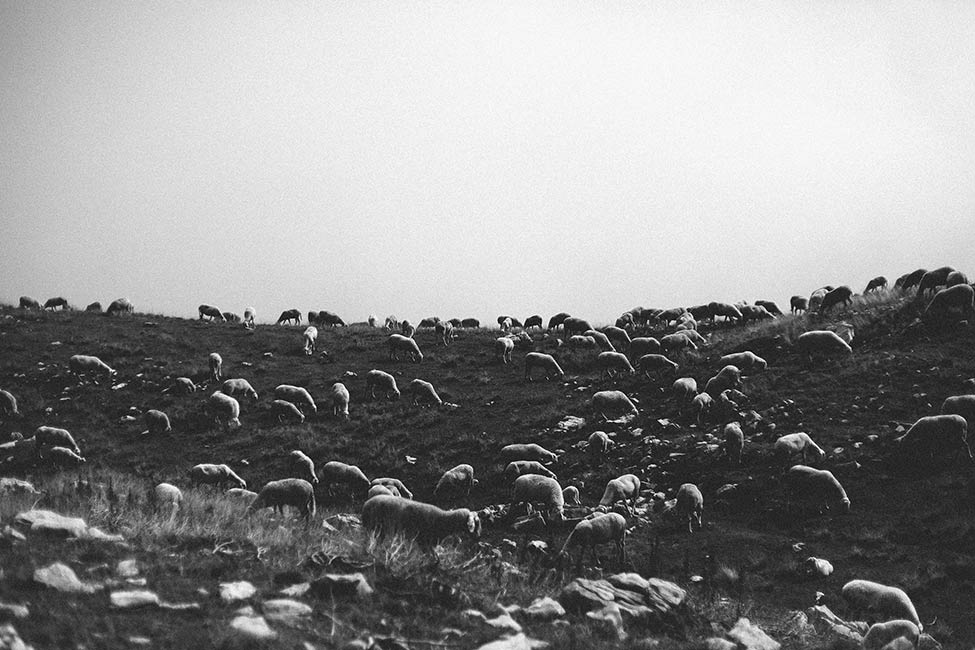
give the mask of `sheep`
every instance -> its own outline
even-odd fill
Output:
[[[587,442],[587,448],[591,456],[597,458],[606,455],[611,447],[614,443],[606,432],[600,431],[596,431],[589,435]]]
[[[565,312],[560,312],[550,318],[548,324],[548,329],[552,330],[564,325],[564,321],[568,318],[570,318],[569,314]]]
[[[402,335],[411,338],[414,336],[416,329],[408,320],[404,319],[400,324],[400,328]]]
[[[220,381],[222,377],[222,358],[219,353],[213,352],[208,355],[208,365],[210,372],[211,381]]]
[[[658,339],[651,337],[638,337],[632,339],[630,343],[629,350],[630,358],[635,360],[647,354],[658,354],[663,350]]]
[[[675,330],[680,332],[687,331],[692,331],[696,333],[698,326],[697,320],[689,313],[682,313],[676,322]]]
[[[618,513],[600,513],[590,518],[582,519],[571,531],[558,555],[559,559],[569,556],[572,548],[579,547],[580,551],[576,570],[581,570],[584,557],[587,548],[591,550],[594,565],[600,567],[600,562],[596,549],[596,545],[614,542],[619,552],[619,561],[621,569],[625,562],[625,538],[627,531],[625,518]]]
[[[869,281],[864,290],[863,293],[865,295],[871,292],[886,289],[888,282],[884,276],[877,276]]]
[[[440,407],[444,402],[439,396],[431,383],[420,379],[414,379],[408,385],[407,389],[412,397],[412,402],[414,406],[418,406],[422,404],[435,404]]]
[[[311,410],[312,413],[317,414],[317,406],[314,400],[308,391],[304,388],[287,384],[280,384],[274,390],[274,394],[275,398],[291,402],[296,406],[304,413],[306,408]]]
[[[0,389],[0,415],[7,417],[22,417],[22,415],[18,409],[17,401],[13,394],[8,391]]]
[[[902,589],[863,579],[855,579],[846,583],[842,588],[841,593],[844,600],[855,616],[859,614],[874,614],[883,620],[902,619],[908,620],[917,626],[919,631],[924,631],[913,603]]]
[[[225,321],[231,323],[238,323],[243,322],[241,318],[238,314],[231,312],[227,311],[222,313]]]
[[[802,333],[795,342],[799,352],[810,363],[815,355],[820,354],[827,356],[834,354],[843,354],[852,355],[852,349],[849,344],[834,332],[827,330],[815,330]]]
[[[241,395],[257,403],[258,395],[256,391],[246,379],[238,378],[226,379],[222,384],[220,389],[224,394],[232,396]]]
[[[255,325],[256,310],[252,307],[245,307],[243,317],[243,324],[249,329],[253,329]]]
[[[220,309],[214,306],[205,304],[202,304],[198,307],[199,319],[204,320],[206,316],[212,321],[223,321],[224,319],[223,315]]]
[[[153,494],[156,507],[161,510],[167,509],[173,514],[179,510],[183,500],[183,494],[179,488],[169,483],[164,482],[155,486]]]
[[[454,326],[449,322],[440,322],[435,325],[435,334],[438,340],[442,342],[444,346],[448,346],[453,338],[454,336]]]
[[[713,398],[719,396],[725,389],[741,387],[741,370],[736,366],[732,364],[727,364],[714,376],[708,380],[705,386],[704,392],[708,394]]]
[[[53,447],[58,446],[67,448],[80,455],[81,451],[70,432],[65,429],[48,426],[39,426],[35,431],[33,436],[39,449],[45,446]]]
[[[837,305],[843,305],[848,306],[852,304],[852,299],[853,291],[849,286],[843,285],[829,291],[825,294],[818,308],[818,313],[824,314]]]
[[[414,339],[400,334],[391,334],[387,340],[387,345],[390,359],[398,360],[401,352],[406,353],[414,363],[420,363],[423,359],[423,355]]]
[[[206,405],[207,410],[215,420],[219,424],[226,430],[233,430],[241,427],[241,423],[239,419],[240,411],[239,402],[234,398],[225,394],[218,390],[211,394]]]
[[[963,417],[966,421],[969,430],[975,431],[975,395],[969,394],[964,395],[952,396],[945,399],[942,405],[940,414],[954,414]]]
[[[524,444],[516,443],[504,446],[500,451],[499,459],[503,462],[518,461],[522,460],[531,461],[536,461],[546,463],[555,462],[559,459],[556,454],[535,443],[530,443]]]
[[[812,575],[818,575],[822,577],[827,577],[834,572],[834,566],[827,560],[814,557],[807,557],[803,564],[805,568],[806,573]]]
[[[504,474],[512,478],[527,474],[536,474],[555,479],[558,478],[553,472],[537,461],[512,461],[505,467]]]
[[[277,325],[286,324],[290,324],[293,320],[295,325],[299,325],[301,321],[301,312],[297,309],[290,309],[282,312],[276,322]],[[313,320],[310,317],[309,320]]]
[[[695,379],[691,377],[686,377],[675,380],[672,386],[672,390],[679,404],[683,406],[692,401],[697,394],[697,383]]]
[[[606,335],[616,349],[622,351],[628,351],[631,343],[631,338],[625,329],[617,326],[607,326],[602,328],[602,332]]]
[[[674,333],[686,337],[692,342],[696,344],[703,345],[707,344],[707,338],[694,329],[682,329]]]
[[[373,399],[376,399],[376,390],[380,390],[385,398],[390,400],[399,398],[401,394],[397,386],[395,378],[389,373],[376,369],[371,369],[366,376],[366,386],[370,393]]]
[[[300,450],[292,450],[289,454],[289,461],[292,473],[296,474],[296,477],[304,479],[312,484],[318,484],[319,480],[316,474],[314,462],[310,457]]]
[[[927,269],[919,268],[912,272],[905,275],[898,279],[899,288],[906,292],[919,284],[924,275],[928,272]],[[898,287],[897,283],[895,283],[895,288]]]
[[[598,344],[594,338],[590,336],[578,335],[572,335],[566,340],[567,346],[574,348],[596,348]]]
[[[664,373],[676,374],[679,365],[662,355],[653,353],[641,356],[636,362],[636,368],[645,375],[648,379],[652,379],[652,374],[659,372]]]
[[[696,343],[681,333],[671,333],[660,338],[660,343],[662,350],[668,353],[679,352],[687,348],[696,350],[698,347]]]
[[[412,499],[414,498],[413,493],[405,486],[401,480],[395,478],[385,477],[380,477],[372,480],[370,484],[374,486],[379,485],[395,488],[403,498]]]
[[[247,489],[247,483],[239,476],[226,464],[197,464],[189,471],[189,476],[194,485],[213,485],[218,487],[222,487],[229,484],[241,489]]]
[[[783,316],[783,313],[773,301],[761,300],[756,300],[754,305],[765,308],[768,312],[774,316]]]
[[[823,287],[818,289],[811,294],[807,302],[809,311],[818,312],[826,295],[833,287]]]
[[[479,482],[474,477],[474,470],[472,466],[468,464],[460,464],[451,469],[444,472],[436,485],[433,493],[435,498],[446,493],[457,494],[455,493],[463,492],[465,496],[469,496],[472,487]]]
[[[394,331],[400,329],[400,323],[395,315],[390,315],[385,318],[384,324],[384,330],[389,331]]]
[[[334,486],[342,485],[353,495],[357,492],[366,493],[371,485],[368,479],[359,467],[338,461],[329,461],[321,469],[321,479],[329,496],[334,496]]]
[[[531,372],[535,368],[540,368],[544,371],[546,380],[550,380],[554,376],[559,379],[563,379],[566,375],[554,357],[548,354],[537,352],[530,352],[525,355],[525,379],[530,382],[533,381]]]
[[[480,327],[480,321],[475,318],[466,318],[461,320],[461,326],[465,328],[476,329]]]
[[[604,419],[609,420],[607,413],[615,414],[619,416],[630,414],[638,414],[638,409],[626,394],[620,391],[612,390],[596,392],[592,398],[591,403],[593,411],[600,414]]]
[[[755,372],[764,372],[767,368],[767,362],[749,350],[737,353],[729,354],[721,357],[719,363],[723,365],[733,365],[739,368],[743,375],[749,375]]]
[[[808,310],[808,299],[801,296],[792,296],[790,299],[790,310],[792,314],[798,314]]]
[[[770,320],[776,318],[762,306],[754,305],[743,305],[740,309],[742,316],[741,322],[744,323],[752,321]]]
[[[793,454],[799,453],[803,464],[806,465],[806,454],[808,450],[816,461],[820,461],[825,458],[826,453],[820,446],[815,443],[807,433],[803,432],[796,432],[798,433],[787,434],[780,437],[774,442],[773,446],[774,452],[779,459],[784,462],[788,462]]]
[[[944,324],[950,316],[954,316],[958,319],[971,319],[975,313],[975,289],[969,284],[960,284],[938,291],[935,295],[922,314],[922,320],[929,324]]]
[[[312,356],[316,350],[318,331],[317,327],[310,325],[303,331],[303,338],[304,344],[303,349],[306,356]]]
[[[635,474],[625,474],[609,481],[608,482],[598,505],[601,507],[607,508],[619,501],[623,502],[624,507],[629,513],[631,508],[635,509],[641,486],[641,481]]]
[[[155,409],[150,409],[145,412],[143,416],[148,430],[141,433],[148,434],[157,435],[165,433],[170,433],[172,429],[170,421],[166,413]]]
[[[565,504],[580,506],[581,502],[579,490],[576,486],[568,486],[563,489],[563,500]]]
[[[380,538],[398,533],[415,540],[423,548],[430,548],[447,537],[455,534],[477,538],[481,532],[481,522],[477,514],[465,508],[444,511],[435,505],[389,496],[376,496],[366,501],[362,510],[362,523],[365,528],[377,534]]]
[[[349,419],[349,409],[350,395],[346,386],[340,382],[335,382],[330,389],[330,397],[332,404],[332,412],[333,416],[340,416],[347,420]]]
[[[174,380],[174,387],[180,392],[184,394],[191,394],[196,392],[198,388],[191,378],[185,377],[176,377]]]
[[[85,312],[92,313],[102,313],[102,306],[100,302],[96,301],[96,302],[91,303],[85,307]]]
[[[502,331],[506,331],[514,327],[522,327],[522,323],[516,318],[509,316],[502,315],[497,318],[497,321]]]
[[[396,487],[385,485],[377,485],[373,484],[369,489],[366,495],[366,499],[367,501],[372,498],[380,495],[393,496],[399,498],[403,498]]]
[[[278,399],[274,399],[270,405],[270,412],[272,417],[276,417],[279,423],[285,422],[286,420],[295,421],[300,424],[305,421],[305,415],[300,411],[296,405],[289,401]]]
[[[606,351],[598,354],[596,364],[607,376],[612,377],[623,373],[630,374],[636,373],[633,367],[630,363],[625,354],[613,351]]]
[[[40,303],[36,299],[26,296],[21,296],[19,299],[19,307],[22,309],[40,309],[41,307]]]
[[[494,345],[497,358],[502,364],[506,364],[510,363],[512,354],[515,348],[515,341],[506,336],[504,337],[497,338]]]
[[[344,327],[346,324],[343,319],[334,313],[326,310],[322,310],[317,313],[314,323],[321,326],[338,327]]]
[[[743,316],[740,310],[736,307],[728,303],[710,302],[708,306],[712,316],[712,320],[716,320],[716,316],[723,316],[726,322],[740,322]]]
[[[917,295],[924,295],[928,290],[934,292],[937,287],[946,285],[948,275],[954,271],[953,267],[946,266],[927,272],[922,276],[918,285]]]
[[[535,474],[526,474],[515,479],[512,492],[511,503],[512,508],[524,502],[531,513],[533,504],[543,504],[545,517],[559,520],[564,520],[564,498],[562,489],[557,480],[549,477]]]
[[[230,488],[225,491],[225,495],[233,499],[241,502],[245,502],[248,506],[258,497],[257,493],[249,490],[237,487],[238,488]]]
[[[912,459],[919,459],[919,455],[932,460],[936,452],[942,451],[955,447],[959,453],[963,450],[970,461],[975,462],[970,448],[967,442],[967,432],[968,426],[965,416],[954,414],[942,414],[938,415],[923,417],[916,421],[905,434],[895,439],[894,442],[904,454],[909,454]]]
[[[316,514],[316,503],[313,486],[308,481],[298,478],[287,478],[269,482],[263,487],[258,495],[248,508],[248,514],[260,509],[273,507],[276,512],[282,514],[286,505],[297,509],[307,521]]]
[[[697,395],[691,400],[690,407],[690,414],[696,419],[699,424],[703,423],[708,416],[714,404],[714,400],[709,393],[704,392]]]
[[[533,327],[537,327],[538,329],[542,329],[543,321],[541,315],[533,315],[525,319],[524,323],[524,327],[527,331]]]
[[[586,320],[579,318],[569,316],[562,320],[561,324],[563,328],[564,337],[567,338],[571,336],[575,333],[582,333],[592,329],[592,327]]]
[[[592,329],[590,329],[583,332],[583,336],[587,336],[592,338],[595,340],[601,351],[607,351],[616,352],[615,348],[607,336],[602,332]]]
[[[820,470],[804,465],[794,465],[788,469],[785,475],[785,483],[790,489],[792,498],[801,497],[813,502],[817,507],[817,511],[830,510],[835,506],[841,512],[849,512],[851,503],[845,490],[832,473],[826,470]]]
[[[863,650],[883,650],[896,640],[902,638],[907,640],[907,646],[912,650],[917,647],[920,636],[920,627],[910,620],[902,619],[895,619],[876,623],[869,628],[862,641]]]
[[[69,371],[74,374],[80,377],[90,373],[99,374],[103,373],[112,376],[116,374],[116,370],[113,369],[95,355],[74,355],[69,358]]]
[[[968,284],[968,278],[962,271],[951,271],[946,278],[945,285],[946,288],[962,284]]]
[[[739,422],[732,422],[725,425],[723,430],[724,444],[724,450],[731,463],[735,465],[741,465],[741,461],[744,442],[744,435],[741,426]]]
[[[134,305],[126,298],[119,298],[111,302],[105,313],[109,316],[124,314],[132,314],[134,311]]]
[[[49,462],[54,466],[60,468],[75,467],[86,462],[86,459],[67,447],[56,446],[45,450],[39,450],[38,458]]]
[[[44,310],[55,310],[59,308],[65,310],[69,308],[68,303],[66,299],[62,297],[54,297],[47,300],[44,305]]]
[[[669,324],[672,322],[676,322],[683,314],[687,313],[686,308],[680,307],[661,311],[656,317],[665,324]]]
[[[676,497],[675,511],[680,521],[686,519],[689,533],[693,533],[693,524],[696,523],[699,530],[704,527],[702,522],[704,507],[704,503],[703,496],[699,488],[695,484],[689,483],[684,483],[678,489]]]

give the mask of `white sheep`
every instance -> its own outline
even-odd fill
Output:
[[[219,487],[227,484],[231,484],[241,489],[246,489],[247,485],[245,481],[240,477],[226,464],[199,464],[190,469],[189,475],[191,480],[196,485],[214,485]]]
[[[148,434],[157,435],[172,432],[171,424],[167,414],[159,410],[151,409],[145,412],[143,417],[147,427],[143,434]]]
[[[556,475],[538,461],[523,461],[512,461],[505,467],[504,474],[513,479],[526,474],[536,474],[556,479]]]
[[[190,394],[195,393],[198,389],[197,385],[193,381],[193,380],[187,377],[176,377],[174,380],[174,387],[180,392],[184,394]]]
[[[975,289],[967,284],[959,284],[938,291],[926,308],[922,315],[922,320],[926,323],[945,323],[948,318],[953,316],[958,319],[970,319],[975,311]]]
[[[691,400],[689,411],[691,416],[695,417],[699,424],[705,421],[708,417],[714,405],[714,401],[710,394],[705,392],[697,395]]]
[[[600,507],[610,507],[618,501],[622,501],[627,512],[636,507],[636,503],[639,496],[641,484],[640,478],[633,474],[625,474],[617,478],[611,479],[607,484],[599,503]]]
[[[255,320],[256,312],[253,307],[245,307],[244,311],[243,320],[243,325],[249,329],[253,329],[255,325]]]
[[[334,486],[340,485],[345,487],[353,495],[357,492],[366,493],[371,483],[359,467],[338,461],[329,461],[321,469],[321,480],[329,496],[334,496]]]
[[[544,371],[546,380],[550,379],[554,376],[559,379],[564,378],[565,373],[552,355],[538,352],[530,352],[525,355],[525,379],[530,382],[533,381],[532,376],[532,370],[535,368],[540,368]]]
[[[255,402],[258,402],[258,393],[246,379],[240,378],[232,378],[224,381],[221,386],[221,392],[227,395],[234,396],[241,395]]]
[[[512,507],[525,503],[531,513],[533,504],[541,504],[544,508],[544,512],[547,517],[559,520],[564,520],[564,498],[562,489],[557,480],[549,477],[535,474],[526,474],[515,479],[512,492],[511,503]]]
[[[720,358],[719,362],[723,365],[732,365],[738,367],[743,375],[754,374],[752,373],[763,372],[767,369],[767,362],[749,350],[737,353],[729,354]]]
[[[593,329],[591,325],[585,319],[570,316],[566,316],[561,322],[564,332],[564,337],[568,338],[577,332],[580,333]],[[556,318],[562,315],[560,314],[553,317],[550,321],[550,330],[552,327],[552,321],[558,319]]]
[[[596,550],[597,545],[611,542],[616,544],[619,554],[620,568],[625,564],[625,538],[627,531],[625,518],[617,513],[598,513],[591,518],[587,518],[577,523],[567,538],[559,554],[559,558],[568,556],[572,548],[579,547],[580,551],[576,570],[581,570],[586,548],[590,549],[595,567],[601,564]]]
[[[390,359],[399,360],[399,353],[406,353],[414,363],[418,363],[422,362],[423,356],[416,341],[410,337],[399,334],[391,334],[387,340],[387,345]]]
[[[205,304],[202,304],[198,307],[199,319],[203,321],[205,317],[209,317],[211,321],[224,321],[223,313],[220,309],[214,306]]]
[[[578,335],[571,335],[566,341],[566,345],[570,348],[576,349],[579,348],[596,348],[598,344],[594,338],[590,336]]]
[[[384,329],[387,331],[394,331],[400,329],[400,323],[395,315],[390,315],[385,318],[384,324]]]
[[[468,464],[460,464],[451,469],[444,472],[436,485],[433,493],[435,497],[441,496],[445,494],[457,494],[463,492],[464,496],[469,496],[471,489],[478,481],[474,477],[474,468]]]
[[[381,537],[396,534],[402,534],[408,538],[415,539],[421,546],[429,548],[449,536],[456,535],[479,537],[481,530],[481,523],[477,514],[465,508],[450,510],[443,510],[434,505],[390,496],[376,496],[366,501],[362,510],[362,521],[365,528],[376,533]]]
[[[496,339],[494,347],[495,347],[495,353],[499,361],[503,364],[507,364],[511,362],[511,357],[515,347],[515,341],[507,336],[504,336]]]
[[[807,302],[807,310],[813,312],[818,312],[820,309],[824,299],[827,294],[833,288],[829,287],[823,287],[818,289],[811,294]]]
[[[16,399],[13,394],[6,390],[0,389],[0,415],[5,417],[14,416],[14,417],[21,416]]]
[[[311,412],[317,414],[317,406],[315,401],[307,390],[301,387],[285,384],[280,384],[274,390],[275,398],[288,401],[294,404],[304,413],[306,408],[311,410]]]
[[[615,352],[616,350],[609,338],[603,333],[597,330],[590,329],[583,332],[583,336],[587,336],[593,338],[601,351]]]
[[[578,488],[575,486],[568,486],[563,489],[563,500],[565,504],[574,505],[581,505],[580,493]]]
[[[396,487],[387,485],[379,485],[373,484],[369,489],[366,495],[366,499],[367,501],[373,497],[382,495],[393,496],[399,498],[403,498]]]
[[[636,362],[636,366],[648,379],[652,379],[652,373],[665,373],[676,374],[679,365],[663,355],[655,353],[649,353],[640,357]]]
[[[941,408],[941,414],[953,414],[962,416],[966,421],[968,426],[968,430],[975,431],[975,395],[969,394],[964,395],[952,396],[945,399]]]
[[[172,514],[179,510],[183,500],[183,494],[179,488],[169,483],[164,482],[155,486],[153,494],[155,499],[155,505],[160,511],[167,510]]]
[[[223,493],[227,496],[249,506],[257,497],[257,493],[246,489],[237,487],[238,488],[229,488]]]
[[[414,406],[418,406],[422,404],[442,406],[443,402],[437,393],[433,385],[429,382],[419,379],[414,379],[408,384],[407,389],[412,397],[412,402]]]
[[[390,374],[381,370],[375,369],[368,371],[366,377],[366,386],[374,400],[376,396],[377,389],[382,392],[383,396],[387,399],[398,399],[401,395],[400,391],[397,386],[395,378]]]
[[[238,401],[234,398],[225,394],[220,391],[215,391],[209,398],[206,405],[207,410],[218,424],[219,424],[226,430],[233,430],[241,427],[240,417],[240,406]]]
[[[89,375],[90,373],[95,375],[104,374],[111,376],[116,374],[116,370],[113,369],[96,356],[88,355],[74,355],[69,358],[69,371],[74,374],[80,377]]]
[[[602,431],[594,431],[589,437],[587,441],[587,448],[590,455],[596,458],[606,455],[611,447],[614,443],[606,432]]]
[[[910,599],[902,589],[863,579],[856,579],[848,582],[843,586],[841,592],[844,600],[855,616],[862,614],[873,614],[884,620],[899,619],[905,619],[917,625],[919,631],[924,630],[916,610]]]
[[[372,480],[371,483],[373,486],[377,485],[381,485],[395,488],[400,494],[402,496],[408,499],[413,499],[414,497],[413,493],[406,487],[400,479],[388,477],[380,477]]]
[[[626,394],[620,391],[612,390],[599,391],[594,394],[591,402],[593,411],[600,414],[605,419],[611,419],[607,416],[607,412],[618,416],[630,414],[638,414],[638,409]]]
[[[222,376],[222,356],[218,353],[214,352],[209,354],[208,359],[208,364],[210,371],[212,381],[220,381]]]
[[[893,642],[898,639],[903,638],[908,641],[907,647],[913,650],[917,647],[920,636],[920,627],[910,620],[902,619],[895,619],[889,621],[876,623],[870,627],[864,636],[862,644],[863,650],[884,650]]]
[[[944,414],[920,418],[905,434],[894,440],[904,454],[909,454],[915,459],[925,455],[929,460],[934,458],[934,454],[954,448],[959,452],[964,451],[970,461],[975,461],[967,441],[967,422],[963,416],[955,414]]]
[[[725,425],[723,430],[724,444],[724,450],[731,463],[735,465],[740,465],[744,443],[744,435],[741,426],[739,422],[732,422]]]
[[[788,469],[785,475],[785,483],[790,489],[792,498],[802,498],[813,502],[819,511],[830,510],[835,506],[842,512],[849,512],[851,503],[845,490],[832,473],[826,470],[820,470],[804,465],[795,465]]]
[[[313,355],[316,350],[318,331],[317,327],[310,325],[303,331],[303,337],[304,345],[303,347],[305,355],[309,356]]]
[[[613,345],[617,350],[626,351],[629,349],[631,342],[631,338],[625,329],[617,326],[607,326],[602,328],[602,332],[609,338]]]
[[[672,390],[676,399],[681,406],[685,405],[692,401],[697,394],[697,383],[695,379],[691,377],[685,377],[675,380],[672,386]]]
[[[802,464],[806,465],[806,454],[808,450],[813,456],[814,460],[819,461],[826,457],[826,452],[818,445],[814,442],[808,434],[804,432],[796,432],[798,433],[787,434],[780,437],[774,443],[773,448],[776,455],[781,461],[786,462],[797,452],[801,455]]]
[[[19,299],[19,307],[23,309],[41,309],[41,306],[38,300],[32,298],[27,296],[21,296]]]
[[[676,332],[675,333],[688,339],[698,345],[707,345],[707,338],[694,329],[684,329]]]
[[[349,409],[350,395],[346,386],[340,382],[335,382],[330,389],[330,397],[332,404],[332,410],[333,416],[340,416],[347,420],[349,419]]]
[[[442,321],[435,324],[435,332],[437,339],[441,341],[444,346],[448,346],[454,337],[454,329],[452,323],[448,321]]]
[[[516,443],[504,446],[500,451],[500,461],[507,462],[523,460],[536,461],[546,463],[555,462],[559,459],[556,454],[535,443]]]
[[[741,321],[743,317],[741,311],[735,306],[729,303],[715,302],[708,303],[708,307],[712,320],[716,322],[716,317],[720,316],[724,317],[726,322]]]
[[[695,350],[699,348],[696,343],[682,333],[671,333],[660,338],[661,349],[667,352],[679,352],[687,348]]]
[[[644,355],[653,353],[658,354],[663,350],[658,339],[651,337],[638,337],[632,339],[630,343],[629,350],[630,358],[634,360],[638,359]]]
[[[810,363],[815,355],[820,354],[826,356],[837,354],[846,355],[852,355],[852,349],[849,344],[834,332],[827,330],[814,330],[803,333],[799,336],[796,342],[798,350]]]
[[[713,398],[718,397],[724,390],[731,389],[735,389],[741,386],[741,371],[737,366],[729,364],[723,367],[715,376],[709,379],[705,386],[704,392],[708,394]]]
[[[51,447],[59,446],[69,448],[77,454],[81,453],[80,447],[78,446],[70,432],[62,428],[58,428],[49,426],[40,426],[34,431],[34,437],[38,450],[46,446]]]
[[[69,467],[75,467],[86,462],[86,459],[71,449],[59,446],[55,446],[48,449],[39,449],[39,458],[52,464],[53,466],[62,468]]]
[[[827,577],[834,572],[834,566],[827,560],[814,557],[809,557],[804,561],[805,569],[809,574],[818,575],[822,577]]]
[[[623,373],[630,374],[636,373],[625,354],[613,351],[605,351],[599,353],[596,360],[597,367],[608,376],[612,377]]]
[[[132,314],[134,311],[134,305],[126,298],[119,298],[111,302],[106,311],[106,315],[111,316],[119,314]]]
[[[282,423],[289,420],[295,421],[299,424],[305,422],[305,415],[300,411],[296,405],[291,402],[285,400],[275,399],[270,403],[270,412],[272,416],[277,418],[278,422]]]
[[[263,508],[274,508],[276,512],[282,514],[286,505],[297,509],[302,516],[307,520],[314,516],[316,511],[316,503],[313,485],[307,481],[299,478],[288,478],[269,482],[262,489],[255,500],[249,505],[248,512],[252,512]]]
[[[686,483],[679,486],[676,496],[675,512],[680,520],[686,520],[688,525],[688,531],[693,534],[693,524],[696,523],[699,530],[704,526],[702,521],[704,508],[704,503],[703,496],[699,488],[695,485],[691,483]]]
[[[292,471],[298,478],[302,478],[314,485],[319,483],[315,468],[314,462],[310,457],[300,450],[294,450],[289,453],[289,463]]]

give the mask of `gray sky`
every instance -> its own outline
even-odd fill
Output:
[[[0,4],[0,302],[63,295],[77,306],[127,295],[140,310],[192,316],[201,301],[240,313],[249,304],[266,320],[289,308],[333,310],[349,320],[393,313],[407,318],[550,314],[564,310],[605,323],[633,305],[667,307],[708,301],[771,298],[781,303],[825,284],[849,284],[859,292],[871,277],[949,264],[975,275],[975,2],[428,2],[56,2],[9,0]]]

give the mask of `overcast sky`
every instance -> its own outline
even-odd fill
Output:
[[[191,316],[203,301],[240,314],[248,304],[269,320],[285,308],[328,309],[351,321],[393,313],[406,318],[551,314],[563,310],[604,323],[634,305],[661,307],[768,297],[781,303],[825,284],[849,284],[859,292],[870,278],[948,264],[975,275],[975,2],[362,2],[82,2],[7,0],[0,10],[0,302],[62,295],[76,306],[128,296],[139,310]]]

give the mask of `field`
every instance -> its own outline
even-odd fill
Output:
[[[732,466],[717,447],[724,419],[701,426],[679,412],[666,379],[601,377],[587,353],[563,356],[566,380],[525,382],[520,349],[509,366],[498,362],[493,346],[498,330],[462,330],[449,348],[436,343],[431,329],[415,335],[426,357],[420,365],[387,359],[384,331],[363,326],[321,330],[318,355],[303,355],[300,327],[262,325],[254,329],[146,314],[111,319],[97,314],[0,309],[0,386],[16,394],[24,418],[2,421],[0,439],[47,424],[70,429],[88,461],[80,470],[24,469],[3,474],[31,479],[45,496],[0,501],[0,527],[31,504],[87,519],[90,524],[125,537],[127,545],[44,540],[12,545],[1,554],[0,602],[28,604],[31,615],[15,623],[23,639],[38,648],[95,647],[231,647],[226,630],[240,604],[225,604],[216,596],[219,582],[249,579],[264,597],[342,566],[360,567],[376,591],[368,602],[307,598],[316,611],[299,626],[281,626],[272,647],[333,647],[365,635],[403,640],[410,647],[477,647],[498,633],[462,615],[471,606],[494,616],[494,603],[527,605],[537,596],[554,595],[578,573],[521,564],[501,539],[521,540],[502,526],[487,527],[480,544],[446,544],[434,557],[406,544],[380,545],[359,530],[327,531],[321,522],[337,513],[356,512],[362,503],[319,495],[319,513],[311,524],[266,512],[247,517],[234,501],[207,489],[190,489],[187,472],[196,463],[228,463],[254,488],[288,475],[288,451],[300,448],[320,464],[335,459],[359,465],[368,477],[399,476],[420,500],[430,501],[440,473],[461,462],[474,465],[479,482],[470,496],[449,503],[478,509],[508,501],[511,486],[496,458],[502,444],[534,441],[561,454],[555,469],[563,485],[577,485],[586,504],[596,504],[608,479],[630,471],[641,476],[647,502],[670,498],[681,483],[696,482],[705,494],[705,528],[694,534],[648,507],[627,540],[628,570],[673,581],[688,590],[693,617],[679,636],[628,628],[630,638],[621,641],[597,623],[571,617],[572,625],[526,624],[526,633],[560,648],[637,647],[643,638],[660,635],[665,647],[690,647],[746,615],[786,647],[833,646],[794,629],[792,613],[812,606],[816,591],[841,615],[840,587],[851,578],[869,578],[906,589],[933,636],[946,647],[970,647],[975,640],[975,485],[972,466],[949,450],[941,458],[896,461],[891,444],[898,427],[938,412],[945,397],[973,390],[964,381],[975,376],[975,331],[970,325],[934,331],[919,325],[913,296],[859,299],[829,320],[787,316],[771,323],[713,330],[709,345],[681,356],[679,376],[694,376],[702,387],[724,353],[749,349],[769,360],[769,371],[745,379],[747,436],[742,466]],[[771,449],[775,437],[805,430],[830,453],[824,464],[844,484],[853,504],[847,515],[823,514],[787,505]],[[105,584],[113,579],[116,561],[136,557],[148,587],[168,602],[199,603],[199,610],[116,611],[104,593],[66,596],[43,590],[30,580],[34,569],[60,559],[85,579]],[[241,429],[224,433],[202,410],[214,384],[190,396],[168,390],[179,375],[207,384],[207,354],[221,353],[226,377],[247,377],[261,396],[256,404],[242,400]],[[807,364],[791,348],[795,335],[843,320],[856,326],[853,358]],[[370,398],[363,377],[373,367],[393,372],[401,388],[415,376],[432,382],[447,405],[434,409]],[[281,425],[266,410],[274,387],[283,383],[305,386],[320,403],[319,414],[300,425]],[[640,415],[627,425],[599,421],[587,404],[594,391],[613,388],[638,399]],[[67,373],[67,359],[77,353],[97,355],[118,371],[113,381],[82,383]],[[188,503],[174,519],[153,511],[148,494],[162,480],[184,487]],[[336,380],[345,383],[352,395],[350,420],[333,417],[323,398]],[[606,458],[594,461],[580,444],[594,429],[612,432],[617,443]],[[152,407],[169,414],[173,433],[145,436],[141,413]],[[837,569],[828,579],[803,576],[799,565],[807,556],[827,558]],[[582,428],[565,431],[556,425],[568,415],[586,418]],[[607,546],[602,551],[605,574],[618,572]],[[535,348],[550,352],[555,343],[537,334]],[[602,571],[588,566],[583,574],[592,578]],[[736,485],[719,500],[718,487]]]

